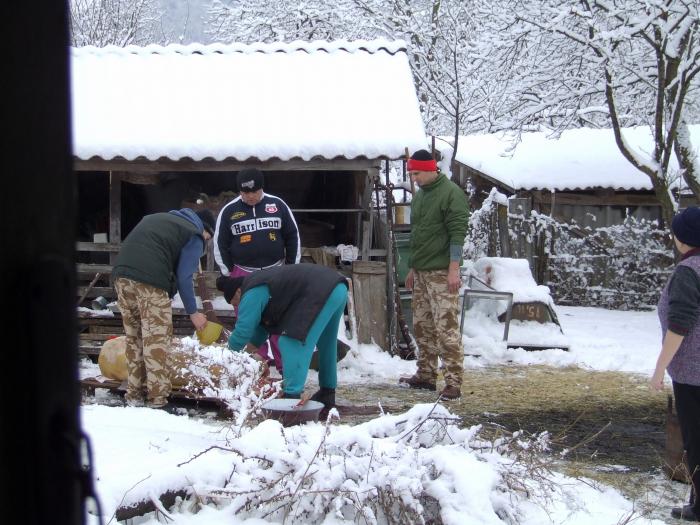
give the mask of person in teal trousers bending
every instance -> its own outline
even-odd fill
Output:
[[[243,351],[250,342],[251,348],[256,348],[271,335],[279,335],[279,347],[283,364],[283,386],[284,398],[300,398],[303,391],[314,349],[319,349],[319,390],[310,398],[324,404],[325,410],[335,406],[335,392],[337,385],[337,340],[339,325],[346,306],[348,287],[346,278],[335,270],[321,265],[304,263],[276,267],[258,271],[246,276],[234,277],[221,276],[217,281],[217,288],[223,292],[226,301],[237,307],[239,314],[234,328],[228,340],[228,348],[234,351]]]

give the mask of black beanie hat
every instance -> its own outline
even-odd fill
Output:
[[[216,281],[216,286],[218,290],[224,292],[224,297],[227,303],[230,303],[237,290],[241,287],[244,278],[243,276],[237,277],[231,277],[220,275]]]
[[[685,244],[694,247],[700,247],[700,207],[689,207],[680,212],[673,218],[672,225],[672,232],[677,239]]]
[[[434,160],[430,152],[426,151],[428,150],[421,149],[416,151],[412,154],[410,158],[414,160],[425,161],[427,161]]]
[[[254,192],[263,188],[264,177],[262,172],[258,169],[254,168],[247,168],[249,169],[244,169],[239,172],[237,177],[237,181],[239,192]]]
[[[195,212],[202,222],[205,230],[213,237],[215,230],[216,221],[211,211],[207,209],[203,209]]]

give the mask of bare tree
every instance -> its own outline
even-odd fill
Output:
[[[94,45],[100,47],[111,45],[122,47],[130,44],[143,45],[154,43],[163,43],[162,33],[160,31],[159,18],[156,13],[155,0],[70,0],[70,15],[71,45],[76,46]]]
[[[303,40],[308,41],[362,38],[365,33],[362,24],[352,24],[353,19],[357,21],[352,3],[335,0],[322,1],[316,0],[274,0],[263,2],[252,0],[214,0],[208,10],[208,34],[216,40],[223,42],[239,42],[246,43]]]
[[[434,134],[452,134],[454,143],[453,156],[456,152],[459,139],[464,130],[477,127],[483,130],[488,123],[491,84],[485,81],[482,69],[484,60],[474,42],[479,26],[478,21],[473,18],[472,2],[463,0],[397,0],[390,2],[383,0],[353,0],[360,10],[373,22],[373,26],[382,34],[403,39],[410,43],[409,55],[427,129]]]
[[[332,0],[323,2],[316,0],[297,1],[279,0],[263,3],[252,0],[230,1],[216,0],[209,11],[215,38],[225,41],[258,41],[332,39],[367,39],[380,37],[405,40],[409,45],[409,56],[424,118],[429,131],[436,134],[452,134],[456,143],[463,130],[487,126],[490,119],[489,105],[493,97],[494,84],[485,81],[480,70],[483,59],[471,43],[478,27],[471,15],[471,0]],[[382,82],[392,79],[375,79]]]
[[[497,51],[494,56],[511,71],[512,84],[507,113],[512,119],[512,125],[521,129],[528,125],[543,124],[555,130],[582,125],[612,127],[618,148],[628,161],[649,177],[663,210],[664,221],[669,224],[676,207],[671,190],[679,175],[671,172],[670,161],[674,151],[683,178],[695,195],[700,195],[699,172],[686,127],[692,115],[697,115],[697,74],[700,69],[699,10],[699,0],[558,0],[514,1],[488,4],[489,18],[482,18],[500,24],[507,38],[491,36],[490,42]],[[624,139],[622,127],[648,124],[652,132],[653,148],[650,152],[635,151]]]

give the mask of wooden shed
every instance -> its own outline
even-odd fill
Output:
[[[464,187],[471,185],[472,209],[477,209],[494,186],[505,195],[527,200],[530,208],[565,222],[575,221],[580,226],[601,227],[622,223],[627,215],[648,219],[661,220],[661,209],[648,177],[630,164],[619,152],[611,129],[596,129],[583,128],[563,131],[558,139],[545,132],[523,133],[519,138],[505,133],[463,136],[459,138],[458,149],[452,172]],[[649,127],[624,128],[623,135],[630,146],[642,156],[648,156],[653,146]],[[453,147],[444,140],[439,140],[435,142],[444,155],[451,155]],[[700,144],[700,126],[690,126],[694,144]]]
[[[299,225],[303,257],[314,262],[334,264],[352,274],[352,268],[384,260],[387,251],[376,234],[371,204],[372,191],[383,161],[401,158],[406,150],[424,148],[428,145],[403,41],[379,41],[252,44],[84,48],[71,49],[74,162],[79,201],[78,236],[80,293],[87,302],[94,296],[115,297],[109,279],[110,268],[122,240],[145,214],[184,207],[209,208],[216,214],[236,193],[236,175],[241,168],[257,167],[265,173],[265,192],[282,197],[290,206]],[[332,250],[340,244],[357,248],[357,261],[341,260]],[[211,278],[217,270],[211,256],[204,260]],[[371,322],[361,317],[371,309],[368,304],[358,314],[358,323]],[[365,339],[375,338],[367,331]]]

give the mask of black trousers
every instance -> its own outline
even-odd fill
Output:
[[[691,476],[693,488],[691,492],[690,501],[696,513],[700,513],[700,498],[698,494],[700,487],[700,386],[678,383],[674,381],[673,386],[677,414],[687,458],[687,465]]]

